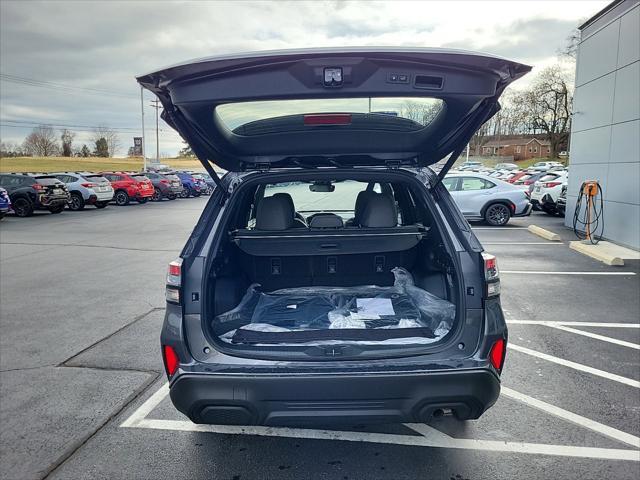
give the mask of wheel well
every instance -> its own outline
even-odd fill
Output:
[[[481,212],[481,216],[484,217],[487,209],[492,205],[498,204],[502,204],[506,206],[509,210],[512,216],[515,211],[515,204],[509,200],[507,199],[500,199],[496,200],[493,200],[489,202],[482,208]]]

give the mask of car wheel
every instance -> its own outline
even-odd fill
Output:
[[[12,206],[13,210],[18,217],[27,217],[32,215],[34,211],[34,207],[32,203],[27,198],[21,197],[16,199],[16,200],[12,202]]]
[[[161,192],[160,190],[156,188],[152,197],[152,201],[156,202],[161,201],[163,197]]]
[[[83,198],[81,194],[77,193],[72,193],[69,205],[70,210],[74,211],[78,211],[84,209],[85,205],[84,199]]]
[[[556,210],[554,206],[548,206],[544,205],[543,207],[542,205],[542,210],[547,214],[553,216],[556,214]]]
[[[136,201],[140,204],[144,204],[148,202],[147,201],[150,199],[147,197],[143,198],[140,198]]]
[[[118,206],[124,206],[129,204],[130,200],[130,198],[126,191],[121,190],[117,192],[116,191],[115,198],[114,196],[115,201]]]
[[[177,197],[177,195],[175,194],[170,194],[167,198],[170,200],[175,200]]]
[[[183,188],[183,190],[179,193],[180,198],[188,198],[189,196],[189,192],[188,188]]]
[[[2,220],[5,216],[5,212],[0,212],[0,220]]]
[[[51,214],[57,214],[61,213],[64,210],[65,206],[64,204],[59,206],[53,207],[51,207],[48,209]]]
[[[199,197],[201,196],[201,192],[197,191],[194,191],[190,193],[195,197]]]
[[[499,203],[490,205],[485,212],[485,219],[487,223],[493,226],[502,226],[507,224],[509,220],[511,215],[509,209],[506,205]]]
[[[103,208],[107,207],[108,203],[109,202],[96,202],[95,205],[95,207],[99,209],[103,209]]]

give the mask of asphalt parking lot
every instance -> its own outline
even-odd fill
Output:
[[[563,227],[561,219],[534,212],[530,218],[514,219],[507,227],[493,228],[481,224],[473,225],[486,250],[498,256],[502,277],[502,303],[509,323],[510,335],[501,400],[479,420],[461,423],[446,417],[427,425],[417,424],[316,429],[196,426],[174,410],[168,398],[159,352],[159,334],[164,308],[164,275],[167,263],[177,256],[207,199],[199,198],[78,212],[46,213],[23,219],[8,217],[0,225],[0,389],[0,442],[2,478],[76,478],[269,479],[475,479],[602,478],[631,479],[640,477],[640,282],[638,262],[612,268],[568,249],[572,233]],[[547,242],[525,230],[532,222],[562,235],[563,242]]]

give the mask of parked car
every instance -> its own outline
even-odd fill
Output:
[[[146,203],[154,195],[154,187],[150,180],[143,174],[119,172],[101,172],[100,175],[110,181],[114,191],[114,196],[113,198],[117,205],[121,206],[128,205],[132,200],[142,204]]]
[[[47,210],[52,213],[56,214],[63,211],[69,199],[69,194],[65,184],[52,175],[40,175],[34,176],[23,174],[0,174],[0,186],[4,188],[9,195],[14,213],[19,217],[24,217],[31,216],[35,210]]]
[[[516,171],[518,172],[513,172],[513,175],[509,175],[506,177],[506,181],[513,184],[521,178],[527,175],[527,171]]]
[[[211,191],[210,193],[209,187],[207,183],[202,174],[191,172],[191,174],[195,181],[198,186],[199,186],[201,195],[210,195]]]
[[[562,185],[567,182],[568,176],[566,172],[555,172],[553,173],[549,173],[534,183],[534,187],[531,193],[531,201],[533,205],[551,215],[556,214],[556,203],[562,189]]]
[[[179,177],[182,183],[183,187],[183,191],[179,196],[182,198],[186,198],[191,196],[195,197],[199,197],[201,194],[201,186],[191,174],[183,171],[174,171],[173,174]]]
[[[113,198],[114,192],[110,182],[105,178],[101,176],[82,174],[71,172],[62,172],[52,174],[66,185],[70,194],[69,209],[77,211],[84,209],[85,205],[93,205],[99,209],[105,208]]]
[[[154,193],[152,197],[152,201],[159,201],[167,197],[170,200],[174,200],[182,193],[183,189],[181,180],[175,175],[163,174],[155,172],[147,172],[143,174],[152,182],[154,189]]]
[[[560,216],[564,217],[566,213],[566,201],[567,185],[568,184],[564,183],[561,188],[561,192],[556,202],[556,212],[558,216]]]
[[[564,168],[564,165],[562,163],[555,161],[542,161],[536,163],[529,168],[536,170],[546,171],[552,168],[557,167]]]
[[[215,189],[216,188],[216,184],[212,177],[207,173],[202,173],[200,174],[204,181],[205,181],[209,191],[208,194],[211,194]]]
[[[172,403],[195,423],[282,425],[318,423],[425,422],[443,413],[461,419],[477,418],[497,401],[508,333],[500,304],[497,259],[485,252],[441,181],[478,126],[495,114],[501,91],[532,68],[489,55],[436,49],[345,48],[266,52],[201,60],[138,77],[139,82],[163,101],[167,122],[201,154],[203,167],[214,177],[213,160],[227,172],[212,195],[178,260],[170,263],[166,291],[167,305],[160,344]],[[384,97],[384,105],[411,100],[438,108],[437,129],[398,115],[370,115],[363,98],[375,105]],[[335,97],[342,113],[317,113],[330,108]],[[504,217],[519,212],[502,201]],[[524,194],[516,188],[509,193],[520,204]],[[428,167],[439,162],[443,165],[438,175]],[[438,99],[429,97],[436,84]]]
[[[457,169],[463,171],[473,169],[477,169],[483,167],[483,163],[479,161],[473,161],[469,160],[471,161],[466,161]]]
[[[0,221],[11,209],[11,201],[6,189],[0,187]]]
[[[517,170],[521,167],[513,163],[498,163],[495,167],[495,169],[500,170],[509,170],[509,171],[513,170]]]
[[[443,182],[463,215],[470,220],[484,220],[491,226],[503,226],[507,224],[511,217],[519,217],[531,215],[532,206],[523,190],[500,180],[476,173],[463,172],[455,175],[447,175]]]

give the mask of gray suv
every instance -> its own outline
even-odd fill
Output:
[[[169,265],[166,290],[167,308],[160,341],[173,404],[195,423],[281,425],[384,422],[424,422],[440,414],[475,420],[498,400],[508,332],[501,307],[499,275],[495,257],[486,253],[441,181],[478,128],[499,110],[498,98],[507,86],[530,70],[528,66],[489,55],[439,49],[356,48],[266,52],[212,58],[179,65],[138,77],[138,81],[157,96],[164,106],[163,119],[185,138],[217,185],[179,258]],[[212,163],[229,172],[220,179]],[[429,166],[439,162],[441,167],[437,175]]]

